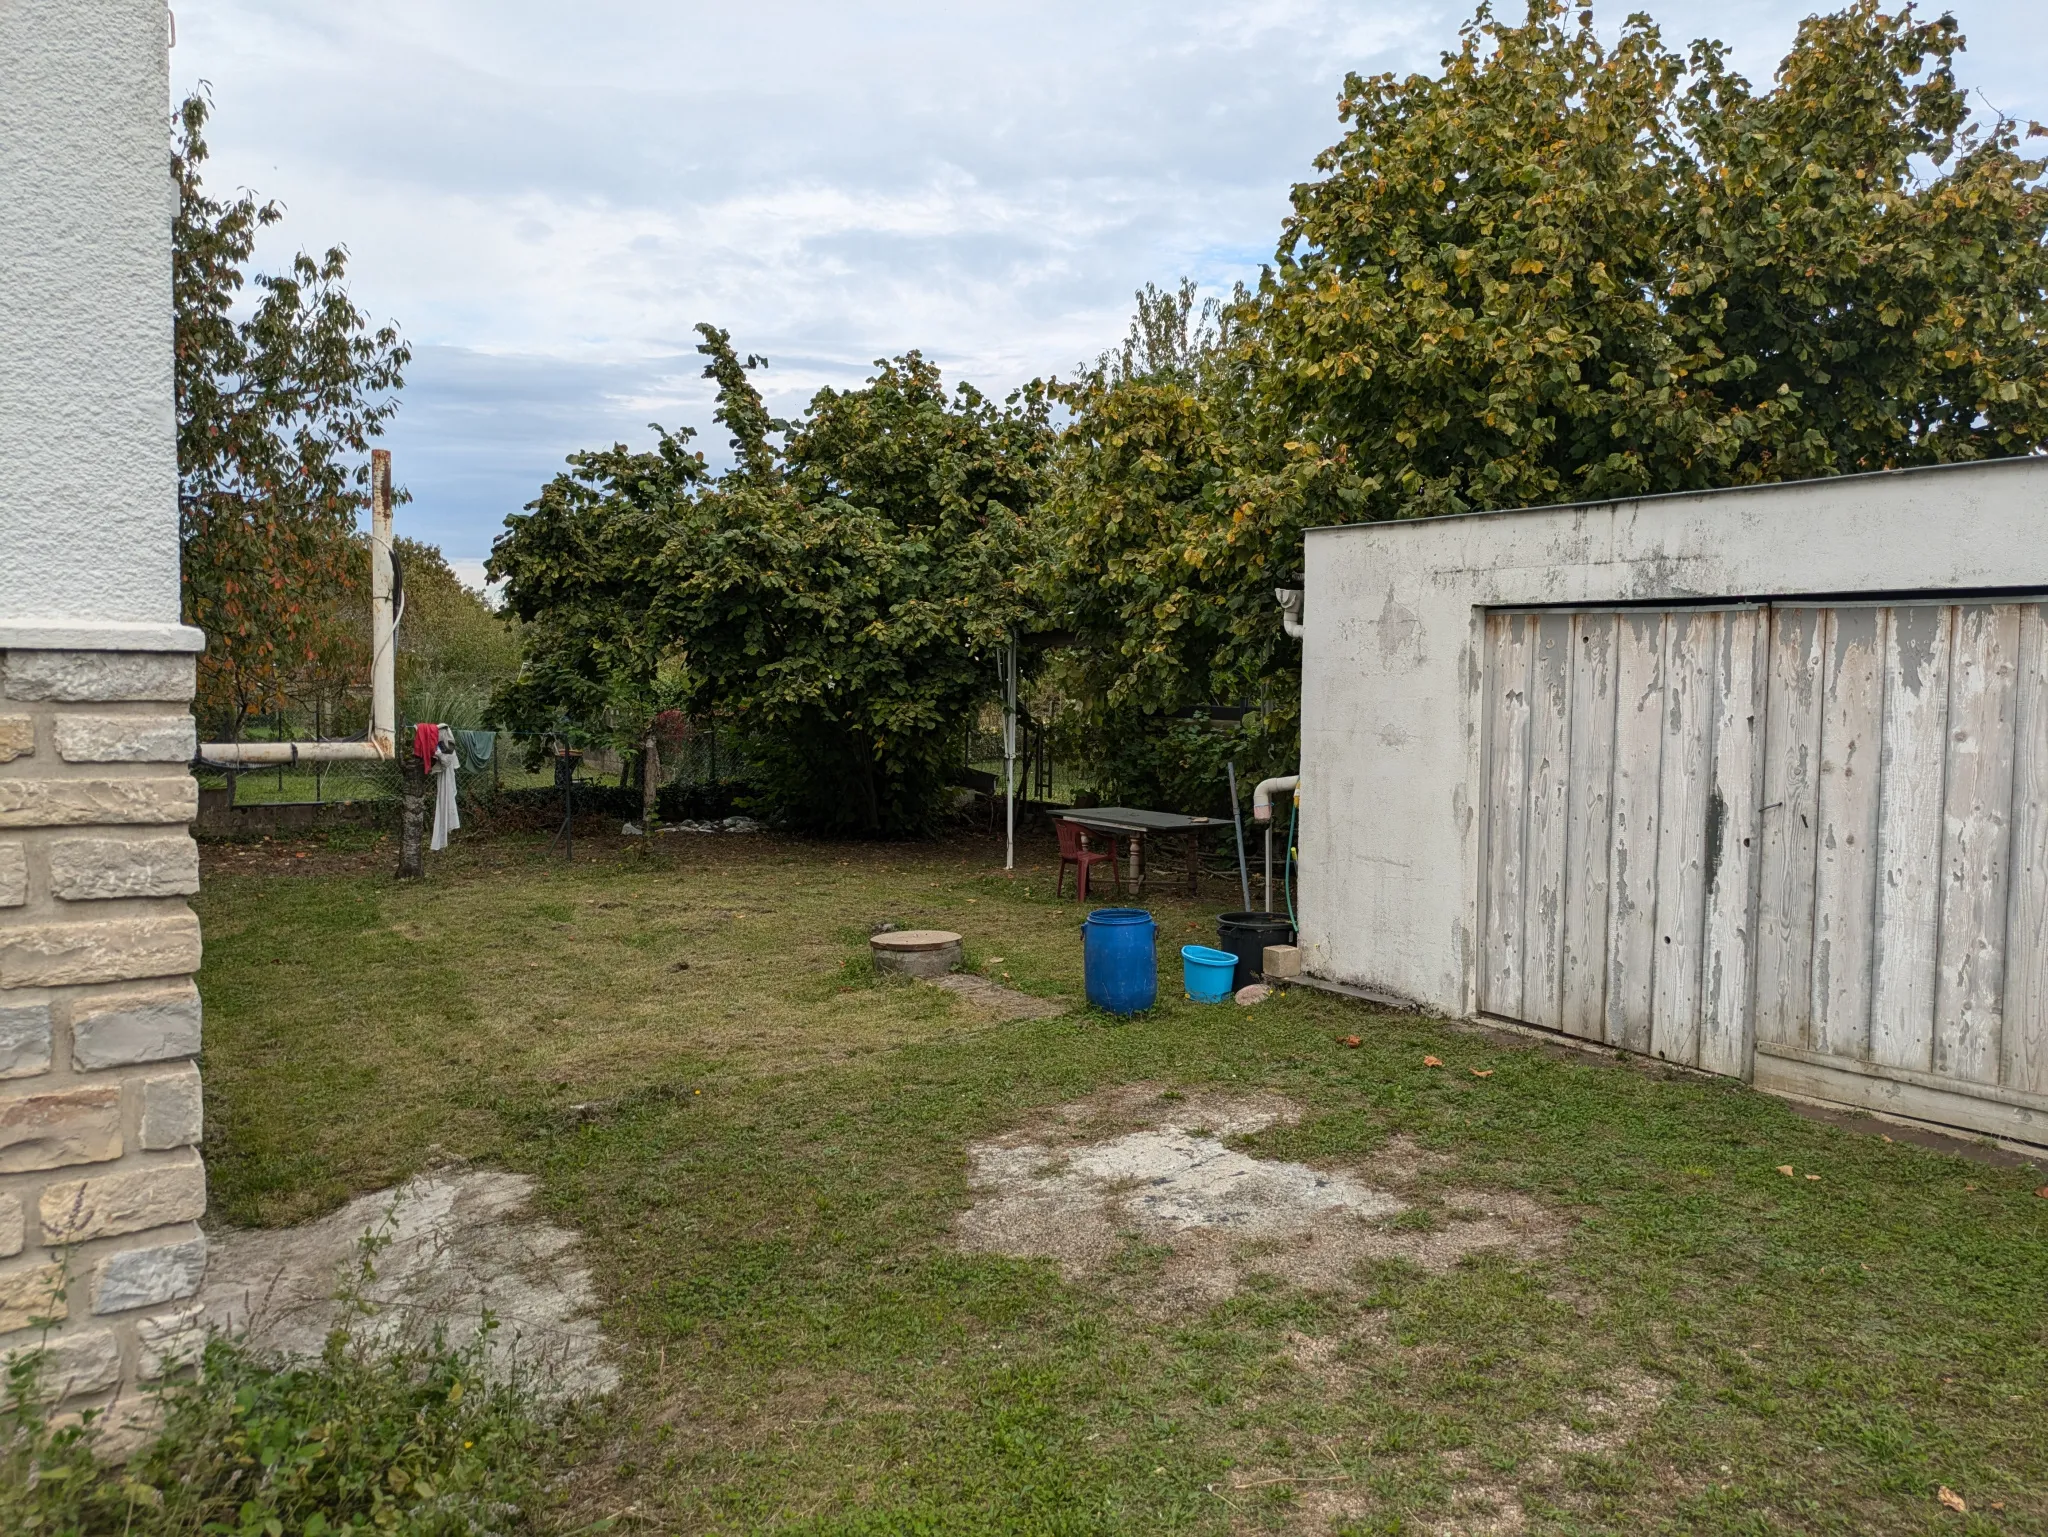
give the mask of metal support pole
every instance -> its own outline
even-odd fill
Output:
[[[384,759],[395,757],[395,666],[396,622],[392,556],[391,460],[389,450],[372,451],[371,480],[372,698],[370,740]]]
[[[1010,637],[1005,656],[1005,687],[1006,695],[1004,727],[1006,809],[1006,871],[1014,869],[1015,837],[1015,788],[1018,712],[1018,649],[1014,632]]]
[[[1263,905],[1265,912],[1270,913],[1274,911],[1271,896],[1273,857],[1273,827],[1270,820],[1265,827],[1264,844]]]
[[[1227,764],[1228,780],[1236,842],[1237,861],[1240,875],[1241,895],[1243,910],[1250,911],[1249,881],[1243,835],[1242,818],[1235,775],[1234,759]]]

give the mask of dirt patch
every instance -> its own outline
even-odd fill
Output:
[[[1449,1511],[1422,1527],[1438,1537],[1517,1537],[1533,1525],[1521,1498],[1524,1491],[1543,1491],[1546,1503],[1571,1507],[1580,1498],[1561,1486],[1564,1457],[1604,1457],[1619,1451],[1638,1435],[1670,1395],[1673,1383],[1641,1374],[1625,1374],[1581,1400],[1566,1422],[1527,1426],[1527,1455],[1511,1473],[1480,1463],[1467,1452],[1452,1450],[1439,1459],[1453,1482]],[[1371,1495],[1351,1481],[1316,1477],[1313,1472],[1298,1480],[1286,1479],[1294,1494],[1289,1516],[1295,1529],[1318,1533],[1371,1515],[1376,1508]]]
[[[1053,1019],[1070,1011],[1069,1005],[1055,1000],[1037,997],[1009,988],[981,975],[957,972],[929,979],[930,985],[941,988],[965,1000],[979,1012],[1002,1021]]]
[[[547,1398],[577,1397],[608,1392],[618,1385],[618,1371],[605,1360],[592,1278],[575,1256],[575,1233],[533,1218],[527,1209],[535,1182],[526,1176],[486,1170],[443,1170],[416,1178],[400,1188],[361,1197],[328,1217],[292,1228],[227,1230],[211,1239],[206,1283],[197,1301],[206,1325],[246,1335],[256,1346],[291,1356],[318,1357],[328,1333],[344,1316],[336,1294],[353,1287],[372,1311],[360,1327],[380,1338],[423,1337],[439,1325],[456,1342],[471,1337],[487,1308],[499,1322],[487,1345],[490,1367],[503,1377],[516,1373]],[[370,1257],[375,1276],[359,1280],[366,1234],[373,1235]]]
[[[970,1148],[977,1202],[957,1220],[957,1240],[966,1251],[1053,1258],[1070,1280],[1109,1275],[1146,1310],[1172,1312],[1211,1305],[1232,1296],[1250,1275],[1267,1275],[1309,1290],[1341,1290],[1365,1261],[1399,1258],[1435,1273],[1482,1249],[1532,1255],[1552,1246],[1562,1229],[1552,1216],[1525,1198],[1488,1191],[1445,1191],[1440,1210],[1412,1187],[1433,1159],[1406,1139],[1394,1138],[1374,1157],[1338,1170],[1263,1158],[1230,1145],[1228,1140],[1299,1119],[1300,1107],[1264,1091],[1177,1094],[1152,1085],[1129,1085],[1056,1110],[1031,1127]]]

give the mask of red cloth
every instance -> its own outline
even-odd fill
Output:
[[[420,723],[415,726],[414,747],[415,756],[423,766],[431,767],[439,741],[439,727],[433,723]]]

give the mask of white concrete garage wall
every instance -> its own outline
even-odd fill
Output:
[[[9,0],[0,6],[0,393],[0,647],[23,646],[198,650],[200,635],[180,625],[172,352],[171,229],[176,195],[169,168],[167,12],[162,0]]]
[[[1483,780],[1480,695],[1485,612],[1489,607],[1846,597],[2048,589],[2048,459],[2025,459],[1728,491],[1311,531],[1307,536],[1299,911],[1305,970],[1314,976],[1390,995],[1454,1016],[1475,1013]]]

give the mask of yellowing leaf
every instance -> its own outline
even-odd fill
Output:
[[[1940,1485],[1937,1492],[1937,1499],[1944,1506],[1959,1513],[1966,1513],[1968,1508],[1965,1499],[1945,1485]]]

